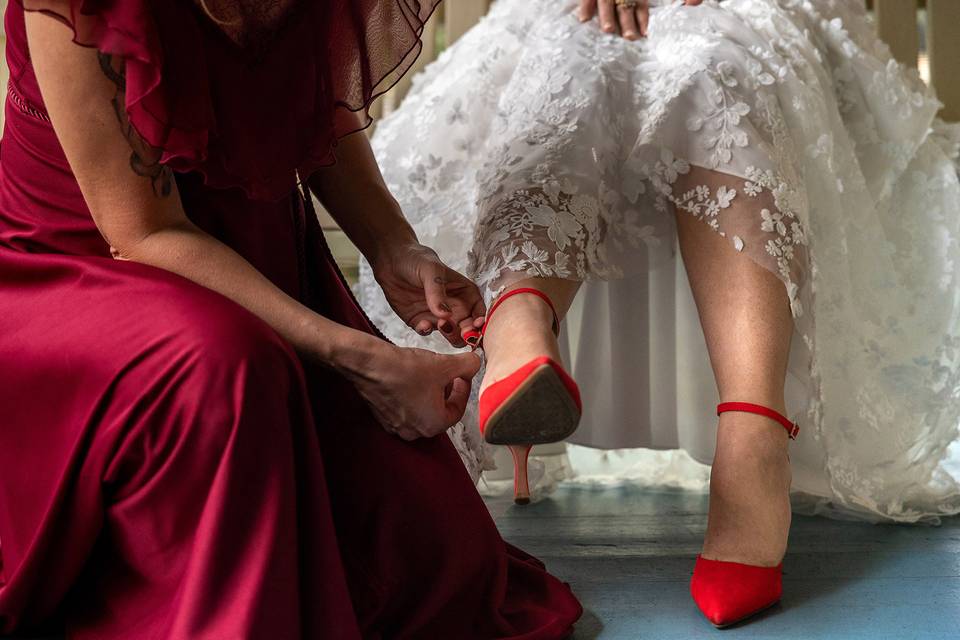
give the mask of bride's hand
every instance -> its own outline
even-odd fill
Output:
[[[400,318],[409,326],[422,335],[428,335],[437,328],[453,346],[460,347],[467,346],[461,336],[461,331],[482,326],[485,309],[482,296],[477,286],[469,279],[445,265],[433,249],[415,242],[410,242],[392,246],[388,252],[381,252],[371,265],[374,275],[384,292],[388,302]]]
[[[649,19],[649,5],[648,0],[580,0],[579,15],[580,22],[586,22],[598,13],[602,30],[608,33],[618,32],[626,39],[633,40],[647,35]],[[702,0],[679,0],[689,7],[701,4]]]

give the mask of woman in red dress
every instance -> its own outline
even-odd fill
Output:
[[[457,325],[478,323],[483,311],[476,289],[419,244],[381,180],[362,134],[346,138],[372,97],[409,66],[428,7],[412,0],[261,2],[250,0],[13,0],[6,13],[7,58],[11,74],[0,165],[0,633],[64,626],[76,638],[560,638],[568,634],[581,609],[568,588],[533,559],[503,542],[443,430],[459,418],[477,362],[472,354],[445,356],[392,346],[374,333],[333,264],[302,188],[313,190],[374,265],[397,312],[417,331],[443,330],[459,342]]]

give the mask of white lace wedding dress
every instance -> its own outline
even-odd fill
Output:
[[[676,248],[674,207],[707,223],[741,252],[780,277],[790,299],[795,325],[788,380],[788,410],[802,430],[791,450],[795,491],[807,509],[864,518],[915,521],[960,512],[960,486],[942,466],[960,421],[960,186],[955,165],[960,131],[934,119],[940,105],[916,74],[893,61],[858,0],[710,0],[697,7],[654,1],[648,38],[631,43],[575,19],[575,0],[498,0],[484,19],[417,77],[401,107],[378,124],[373,145],[387,181],[423,242],[434,247],[448,263],[474,277],[490,298],[507,283],[533,275],[585,280],[567,329],[569,355],[586,404],[583,424],[571,442],[604,448],[684,449],[695,459],[709,464],[713,453],[716,393],[697,316]],[[399,343],[445,349],[440,337],[420,338],[393,315],[364,264],[358,289],[362,303],[387,336]],[[489,465],[489,452],[480,444],[473,408],[451,434],[473,473]]]

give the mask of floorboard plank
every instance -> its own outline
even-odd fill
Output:
[[[689,597],[688,582],[705,527],[707,496],[679,491],[655,491],[624,487],[612,489],[564,487],[545,500],[520,508],[503,496],[486,501],[506,539],[541,558],[554,573],[571,584],[588,611],[576,631],[576,640],[640,639],[751,638],[896,639],[900,640],[960,638],[960,520],[946,518],[941,525],[892,526],[795,516],[785,565],[784,602],[750,623],[720,632],[714,629],[701,617]]]

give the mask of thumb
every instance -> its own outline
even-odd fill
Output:
[[[703,0],[685,0],[685,5],[688,6],[696,6],[701,4]]]
[[[452,426],[463,418],[470,395],[471,386],[470,382],[462,378],[455,378],[452,383],[450,390],[445,401],[445,421],[448,426]]]
[[[480,369],[481,362],[479,354],[472,352],[447,356],[447,362],[446,373],[451,379],[456,378],[461,378],[468,381],[472,379]]]
[[[580,0],[580,3],[578,13],[578,17],[581,22],[584,22],[590,19],[597,11],[597,0]]]
[[[425,295],[427,304],[432,314],[439,318],[448,318],[451,314],[451,309],[446,300],[447,296],[446,285],[447,281],[446,270],[443,265],[436,263],[431,263],[422,270],[421,281]]]

